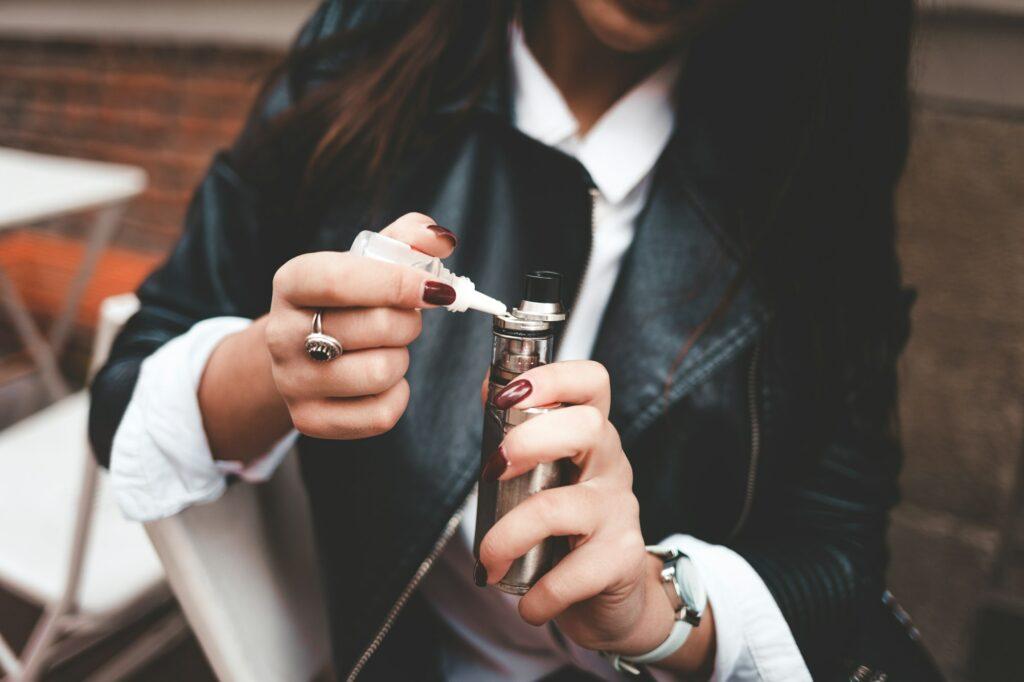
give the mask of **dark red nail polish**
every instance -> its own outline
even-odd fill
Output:
[[[436,225],[428,225],[426,229],[432,231],[437,237],[446,239],[450,241],[453,248],[458,245],[458,239],[454,233],[446,228],[435,224]]]
[[[477,560],[474,570],[474,582],[479,587],[487,587],[487,572],[485,567]]]
[[[493,402],[500,409],[508,409],[527,397],[532,391],[532,384],[527,380],[523,379],[519,379],[512,382],[495,395]]]
[[[424,286],[423,297],[423,301],[429,304],[443,306],[451,305],[456,299],[456,292],[454,288],[442,282],[434,281],[427,281]]]
[[[497,481],[500,477],[508,468],[510,464],[502,447],[499,447],[497,451],[490,456],[486,462],[481,472],[481,478],[485,481],[491,482]]]

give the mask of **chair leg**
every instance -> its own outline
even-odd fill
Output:
[[[87,449],[85,456],[84,468],[74,527],[71,552],[64,592],[56,602],[48,605],[25,648],[23,656],[23,678],[27,681],[34,680],[42,671],[49,654],[48,650],[61,631],[62,618],[74,610],[91,526],[98,474],[97,464]]]
[[[70,390],[61,373],[57,359],[48,341],[38,329],[19,292],[4,270],[0,267],[0,303],[4,306],[18,336],[40,373],[40,377],[51,398],[56,401],[69,394]]]
[[[20,676],[22,668],[19,660],[2,635],[0,633],[0,671],[12,677]]]
[[[116,682],[127,678],[144,666],[185,639],[190,631],[181,611],[175,610],[160,620],[128,647],[87,678],[87,682]]]
[[[34,682],[43,671],[51,646],[55,640],[61,633],[61,613],[57,607],[48,607],[36,625],[23,651],[22,662],[22,671],[18,682]]]
[[[64,305],[55,320],[49,334],[49,342],[54,354],[59,355],[63,349],[74,322],[75,316],[92,275],[105,248],[118,229],[127,204],[122,203],[101,209],[94,218],[88,239],[86,249],[73,280],[68,290]]]

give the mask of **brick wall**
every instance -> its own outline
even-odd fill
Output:
[[[157,47],[120,43],[102,44],[62,41],[0,40],[0,145],[56,154],[139,165],[149,173],[150,187],[130,208],[117,244],[148,253],[165,251],[179,233],[186,204],[213,151],[231,141],[241,125],[262,76],[281,55],[273,50],[192,46]]]

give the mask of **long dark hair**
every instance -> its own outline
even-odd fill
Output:
[[[684,91],[700,103],[705,121],[724,143],[719,155],[731,169],[725,179],[737,218],[734,228],[743,249],[741,274],[697,334],[716,323],[745,279],[753,278],[780,316],[792,312],[815,321],[808,333],[822,385],[848,387],[853,378],[891,364],[906,332],[899,324],[899,275],[894,246],[893,191],[907,151],[907,60],[912,12],[912,0],[778,0],[772,3],[748,2],[691,46]],[[507,53],[507,27],[517,8],[517,2],[471,2],[463,0],[411,0],[375,3],[326,1],[296,47],[268,82],[261,97],[264,109],[273,112],[275,98],[288,103],[273,115],[250,126],[235,152],[243,172],[276,174],[287,179],[269,184],[295,191],[274,201],[304,212],[304,221],[337,190],[371,191],[387,182],[402,158],[444,127],[458,126],[459,115],[470,110],[499,75]],[[691,102],[681,101],[680,126],[687,126]],[[697,335],[680,349],[681,360]],[[324,30],[332,21],[340,30]]]

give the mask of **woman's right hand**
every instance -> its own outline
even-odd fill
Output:
[[[272,306],[264,325],[264,339],[271,358],[273,380],[296,429],[307,436],[328,439],[353,439],[369,437],[391,430],[406,409],[410,389],[404,377],[409,365],[408,345],[421,333],[421,309],[452,303],[455,290],[418,270],[340,252],[319,252],[300,255],[285,263],[275,274]],[[426,253],[443,258],[449,256],[457,243],[453,234],[425,215],[410,212],[381,231]],[[316,362],[305,353],[304,342],[316,310],[323,307],[322,331],[340,340],[344,353],[329,362]]]

